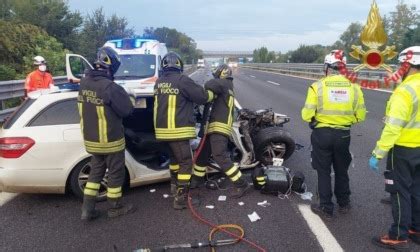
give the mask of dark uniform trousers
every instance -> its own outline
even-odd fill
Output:
[[[385,190],[391,194],[392,209],[392,213],[394,221],[389,231],[390,238],[395,239],[408,239],[408,229],[412,229],[415,231],[420,232],[420,147],[414,148],[405,147],[396,145],[388,154],[387,161],[387,167],[385,173]]]
[[[171,163],[171,174],[174,173],[178,175],[178,185],[188,185],[191,175],[193,163],[192,158],[192,153],[189,140],[181,140],[179,141],[172,141],[168,142],[171,151],[169,152]]]
[[[113,188],[117,188],[122,186],[124,182],[125,176],[125,151],[121,151],[116,153],[108,154],[100,155],[102,154],[93,154],[91,160],[91,170],[89,176],[88,182],[96,183],[100,183],[105,174],[105,173],[108,168],[108,187]]]
[[[318,191],[320,199],[320,206],[324,208],[327,212],[332,212],[334,208],[332,201],[331,176],[331,164],[335,174],[335,180],[334,193],[338,203],[341,207],[347,205],[350,201],[349,197],[351,193],[350,191],[349,182],[348,169],[352,159],[349,149],[350,141],[350,130],[346,130],[324,127],[322,128],[315,128],[312,133],[311,138],[312,147],[313,149],[311,154],[312,162],[312,167],[317,170],[318,178]]]
[[[234,165],[230,157],[228,150],[228,140],[229,140],[227,136],[220,134],[214,133],[208,135],[208,140],[204,144],[203,148],[201,152],[197,158],[196,163],[199,166],[204,167],[208,165],[208,161],[210,156],[211,155],[220,168],[225,172],[232,168]],[[233,176],[237,174],[235,173],[230,175]]]

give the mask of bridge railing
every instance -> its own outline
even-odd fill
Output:
[[[325,76],[323,64],[317,64],[295,63],[248,63],[246,64],[241,64],[240,67],[253,69],[284,74],[289,75],[312,78],[317,79],[321,78]],[[365,81],[374,82],[378,81],[383,82],[387,76],[388,77],[389,73],[384,70],[374,70],[364,69],[356,72],[358,81]],[[348,64],[347,68],[349,72],[353,71],[353,68],[357,66],[357,64]],[[395,85],[390,85],[389,88],[393,89]],[[395,69],[395,65],[391,65],[392,68]]]
[[[9,80],[7,81],[0,81],[0,106],[1,104],[0,113],[0,122],[4,121],[17,107],[8,107],[7,102],[14,98],[15,99],[24,98],[24,86],[25,80]],[[55,84],[62,84],[68,82],[67,76],[58,76],[53,78]],[[184,73],[187,74],[192,73],[195,69],[195,65],[184,65]]]

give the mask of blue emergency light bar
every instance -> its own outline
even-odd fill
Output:
[[[156,41],[152,39],[148,39],[132,38],[128,38],[124,39],[116,39],[107,41],[107,42],[115,44],[115,47],[119,49],[133,49],[142,47],[142,46],[145,42],[154,41]]]

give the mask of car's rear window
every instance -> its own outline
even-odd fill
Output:
[[[3,125],[4,130],[5,129],[8,129],[12,127],[13,125],[22,114],[34,103],[35,99],[26,99],[10,116],[5,122]]]

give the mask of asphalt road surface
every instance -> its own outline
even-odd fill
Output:
[[[219,195],[226,195],[226,191],[215,191],[203,189],[193,192],[199,195],[202,202],[197,209],[202,216],[217,224],[233,223],[241,225],[245,230],[245,237],[255,242],[269,251],[383,251],[371,245],[370,241],[373,236],[385,233],[391,222],[391,210],[389,206],[381,204],[379,200],[386,195],[383,184],[383,177],[370,171],[368,167],[368,160],[381,131],[385,104],[389,97],[390,93],[368,90],[363,90],[368,111],[367,120],[363,123],[352,128],[351,151],[354,157],[350,172],[352,211],[346,215],[336,214],[336,218],[330,221],[322,220],[308,210],[309,201],[301,199],[299,195],[293,195],[288,199],[281,199],[254,191],[239,200],[218,201]],[[138,209],[136,213],[113,220],[103,218],[87,224],[80,222],[80,202],[70,195],[18,195],[7,202],[1,199],[8,196],[0,193],[0,251],[113,251],[129,251],[139,248],[206,240],[210,229],[193,218],[189,210],[179,211],[172,210],[172,199],[161,196],[169,191],[169,182],[129,190],[125,195],[125,200],[134,203]],[[316,195],[316,174],[310,165],[310,129],[300,118],[300,112],[305,100],[307,88],[314,81],[245,69],[236,69],[234,81],[236,96],[242,106],[252,109],[271,108],[277,112],[289,115],[292,121],[284,127],[294,136],[296,142],[305,146],[284,163],[286,167],[305,173],[308,190]],[[236,245],[218,248],[217,251],[256,251],[243,242]],[[200,69],[191,77],[201,84],[211,76],[208,69]],[[251,222],[247,215],[255,212],[262,218],[256,222]],[[265,200],[272,204],[264,208],[256,204]],[[99,203],[98,207],[104,211],[107,207],[107,203]],[[412,243],[413,251],[420,250]],[[205,208],[213,204],[214,209]],[[195,251],[208,251],[208,249],[201,249]],[[217,236],[223,240],[226,236]],[[384,169],[384,161],[380,168]],[[239,202],[245,203],[240,207]]]

